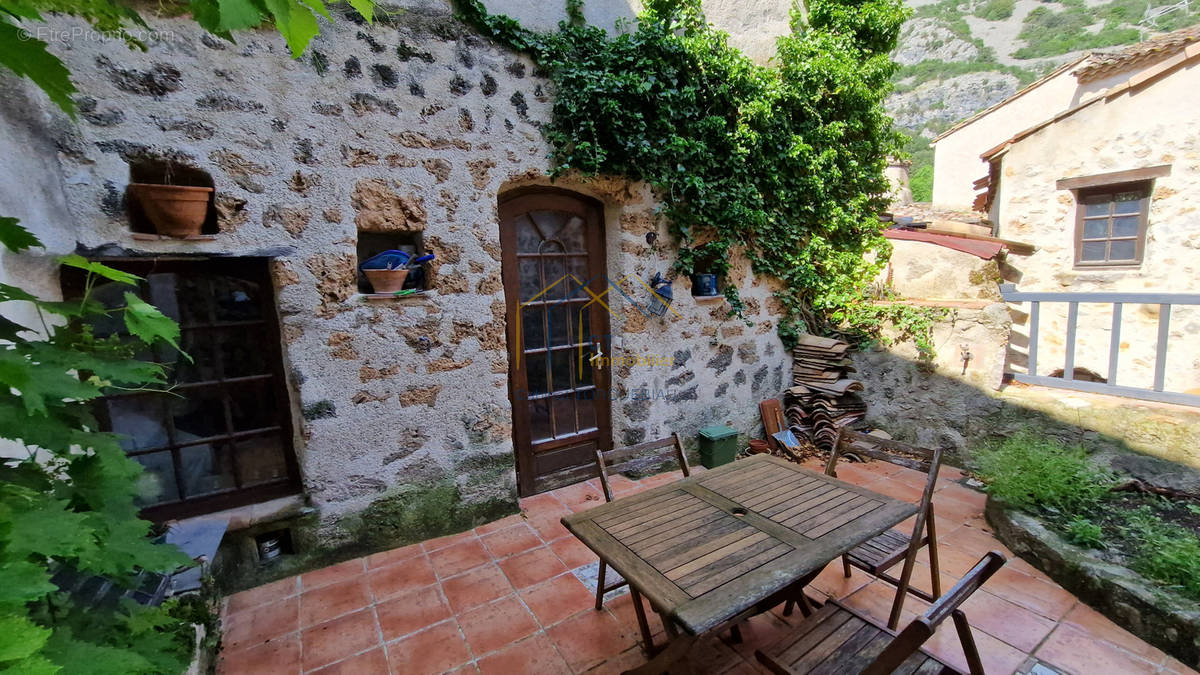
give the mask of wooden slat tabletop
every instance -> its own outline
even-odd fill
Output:
[[[645,595],[656,609],[669,615],[688,632],[698,636],[750,608],[864,542],[915,514],[916,506],[822,475],[776,457],[759,455],[564,518],[561,522],[577,537]]]

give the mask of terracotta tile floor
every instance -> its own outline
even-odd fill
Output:
[[[218,669],[222,674],[333,673],[417,675],[440,672],[521,674],[616,673],[644,662],[632,604],[627,591],[613,592],[601,613],[592,608],[596,558],[557,523],[562,515],[604,503],[597,484],[593,481],[522,500],[522,513],[469,531],[349,561],[240,593],[226,599],[224,648]],[[1067,673],[1178,673],[1193,672],[1081,603],[1028,564],[1010,556],[1010,562],[965,604],[988,673],[1028,672],[1039,662]],[[948,587],[988,550],[1008,551],[991,536],[982,517],[983,495],[957,483],[959,471],[946,467],[936,498],[944,588]],[[697,672],[720,674],[762,673],[753,651],[785,631],[800,617],[785,619],[778,610],[754,618],[742,629],[743,643],[733,644],[727,635],[704,640],[691,657]],[[813,584],[816,591],[839,598],[882,620],[890,610],[893,588],[857,571],[847,580],[835,562]],[[908,470],[878,462],[842,468],[840,477],[886,494],[916,499],[922,477]],[[966,665],[954,630],[946,623],[926,647],[964,670]],[[661,474],[638,481],[618,480],[618,494],[631,494],[678,478],[677,474]],[[905,606],[905,621],[925,609],[926,605],[911,596]],[[923,550],[915,581],[928,587],[927,555]],[[651,627],[661,640],[662,624],[652,615]]]

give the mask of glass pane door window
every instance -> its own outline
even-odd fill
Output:
[[[596,450],[611,448],[610,371],[608,354],[610,341],[605,252],[601,204],[558,189],[535,189],[504,196],[500,201],[502,264],[506,299],[514,446],[517,461],[519,492],[525,496],[557,485],[593,462]]]
[[[159,519],[182,517],[265,500],[297,492],[299,485],[273,296],[265,259],[233,259],[216,261],[178,262],[133,261],[108,264],[144,277],[135,293],[181,325],[180,347],[187,357],[167,345],[141,357],[164,364],[168,374],[169,392],[116,392],[97,403],[97,416],[106,429],[121,435],[124,450],[146,469],[139,501],[148,517]],[[92,296],[112,309],[121,306],[129,285],[98,284]],[[125,333],[120,317],[96,321],[92,328],[99,337]]]
[[[1119,189],[1107,188],[1085,191],[1080,194],[1077,220],[1076,263],[1080,265],[1135,265],[1141,263],[1150,197],[1148,186],[1130,185]]]

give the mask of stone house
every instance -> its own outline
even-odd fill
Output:
[[[986,174],[986,168],[979,163],[979,156],[1002,140],[1042,122],[1051,116],[1088,102],[1141,71],[1152,67],[1196,39],[1200,29],[1193,27],[1172,32],[1114,52],[1095,52],[1074,58],[1007,98],[955,124],[931,140],[934,151],[934,180],[932,202],[935,206],[952,209],[967,209],[980,206],[982,196],[972,182]]]
[[[1200,175],[1200,127],[1192,111],[1198,103],[1200,30],[1187,29],[1107,55],[1093,55],[1069,66],[1012,100],[965,122],[939,140],[935,170],[968,204],[978,195],[977,209],[893,203],[892,220],[910,219],[922,227],[888,232],[894,251],[880,281],[904,299],[895,301],[945,310],[931,331],[936,355],[924,361],[909,342],[865,351],[854,356],[868,406],[868,422],[905,439],[968,453],[983,440],[1026,430],[1114,455],[1133,451],[1200,467],[1198,408],[1121,396],[1090,395],[1055,387],[1008,385],[1008,375],[1028,374],[1031,303],[1005,303],[999,285],[1012,283],[1020,293],[1196,293],[1200,251],[1193,195]],[[1125,303],[1121,317],[1116,381],[1144,399],[1153,387],[1161,311],[1159,304]],[[1107,387],[1114,308],[1112,303],[1079,303],[1074,362],[1072,388]],[[1196,306],[1173,305],[1169,316],[1163,391],[1188,395],[1200,394],[1200,350],[1193,339],[1200,331]],[[1059,377],[1065,368],[1069,304],[1040,302],[1038,375]],[[1029,103],[1061,86],[1060,107],[1046,107],[1036,119]],[[961,246],[961,238],[1008,249],[990,258],[987,247]],[[957,146],[960,156],[944,164],[944,154]],[[1084,226],[1103,221],[1103,232]]]
[[[1077,89],[1077,84],[1071,70],[1087,58],[1081,57],[1058,68],[1009,97],[953,125],[930,141],[934,151],[934,170],[932,204],[943,208],[967,210],[974,206],[977,194],[972,182],[987,171],[979,162],[979,154],[994,145],[997,138],[1004,138],[1043,120],[1048,112],[1062,110],[1069,107]]]
[[[1196,293],[1200,261],[1200,235],[1195,222],[1195,191],[1200,179],[1200,120],[1191,112],[1200,101],[1200,29],[1192,28],[1090,59],[1072,72],[1081,87],[1098,93],[1009,137],[995,138],[991,148],[981,154],[988,168],[986,207],[998,236],[1029,242],[1038,250],[1019,264],[1018,290],[1025,292],[1115,292]],[[1121,385],[1146,389],[1153,387],[1160,305],[1136,304],[1124,308],[1119,343],[1120,357],[1116,378]],[[1178,304],[1170,315],[1164,391],[1200,394],[1200,350],[1192,339],[1200,330],[1198,307]],[[1112,305],[1080,305],[1074,366],[1077,377],[1108,379]],[[1048,374],[1065,363],[1067,303],[1043,303],[1039,334],[1039,374]]]
[[[115,396],[103,404],[102,422],[129,437],[128,450],[149,470],[143,503],[159,521],[219,513],[231,519],[227,546],[231,577],[257,575],[256,543],[268,540],[296,554],[272,573],[281,574],[361,550],[450,532],[516,511],[516,497],[584,478],[594,449],[637,444],[678,432],[690,443],[699,427],[727,423],[743,434],[759,433],[757,403],[784,390],[790,359],[778,337],[773,283],[755,277],[738,251],[728,283],[737,284],[748,307],[744,318],[730,318],[723,298],[693,298],[687,278],[674,280],[674,302],[661,317],[649,312],[651,276],[669,273],[676,253],[651,188],[618,177],[549,179],[548,147],[538,130],[550,117],[553,91],[531,61],[485,40],[454,19],[448,2],[417,0],[381,13],[373,27],[344,18],[324,27],[302,59],[292,60],[279,34],[240,32],[235,45],[218,40],[184,19],[154,18],[144,53],[98,36],[54,43],[78,83],[79,120],[72,122],[23,81],[0,79],[0,145],[6,158],[0,189],[0,214],[17,217],[46,243],[44,252],[0,258],[2,275],[47,298],[77,293],[79,280],[61,271],[54,258],[73,251],[146,277],[140,293],[183,324],[182,342],[195,363],[161,355],[174,369],[175,395]],[[160,237],[148,229],[128,184],[161,181],[165,174],[182,183],[215,187],[203,235],[185,240]],[[405,297],[376,295],[357,270],[361,261],[388,248],[435,254],[416,293]],[[84,23],[55,17],[46,26],[57,35],[90,35]],[[587,302],[583,289],[551,285],[570,271],[604,302]],[[100,289],[99,298],[116,302],[124,289]],[[789,3],[773,5],[786,18]]]

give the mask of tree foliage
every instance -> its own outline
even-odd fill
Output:
[[[0,316],[0,427],[0,439],[26,456],[9,458],[8,448],[0,452],[0,671],[45,674],[65,671],[114,674],[181,672],[191,660],[193,633],[190,622],[165,609],[144,607],[127,600],[115,606],[80,606],[50,580],[58,572],[101,576],[126,584],[141,570],[166,571],[190,561],[173,547],[152,544],[147,537],[151,524],[139,518],[135,499],[142,467],[126,455],[115,435],[101,432],[89,405],[110,389],[161,388],[167,382],[161,366],[136,359],[137,355],[162,343],[178,349],[179,326],[132,293],[126,293],[124,307],[109,310],[88,296],[97,280],[133,286],[139,278],[78,256],[66,256],[60,264],[82,270],[87,276],[85,297],[75,302],[46,302],[15,286],[0,283],[0,303],[30,303],[36,310],[44,340],[27,327]],[[147,26],[137,12],[116,0],[0,0],[0,66],[32,81],[61,109],[74,116],[74,88],[68,70],[40,38],[36,25],[48,12],[80,17],[103,35],[122,39],[131,47],[144,48],[134,28]],[[274,22],[296,58],[318,32],[317,17],[332,18],[321,0],[190,0],[193,18],[205,29],[232,42],[232,31]],[[16,254],[42,244],[13,217],[0,216],[0,244]],[[119,314],[126,330],[124,335],[95,336],[88,321]],[[373,18],[374,0],[348,0],[368,22]]]
[[[888,206],[885,170],[888,156],[900,152],[903,140],[882,107],[896,67],[889,57],[907,13],[898,0],[813,0],[807,17],[793,13],[794,32],[779,39],[774,65],[757,65],[728,42],[728,36],[707,24],[698,0],[650,1],[635,25],[613,37],[597,27],[565,21],[554,34],[528,31],[510,17],[491,15],[478,0],[460,0],[460,15],[479,31],[516,50],[527,52],[554,79],[553,119],[543,130],[551,144],[555,175],[574,169],[586,175],[609,173],[649,182],[662,196],[665,215],[681,245],[676,271],[729,273],[730,251],[743,250],[757,271],[784,282],[777,295],[788,313],[779,330],[787,344],[801,331],[822,332],[869,324],[869,286],[890,252],[877,215]],[[726,283],[726,295],[736,313],[743,309],[735,283]]]
[[[0,65],[19,76],[28,78],[45,92],[54,103],[72,116],[75,108],[72,96],[76,91],[67,68],[60,59],[50,52],[37,27],[45,14],[62,14],[83,18],[101,35],[123,40],[132,47],[145,49],[145,44],[139,39],[137,30],[147,25],[137,11],[117,0],[0,0]],[[285,39],[293,56],[298,58],[319,31],[318,18],[332,19],[323,0],[190,0],[188,7],[195,21],[207,31],[233,42],[232,31],[273,23]],[[373,20],[374,0],[348,0],[349,4],[368,22]]]
[[[127,584],[139,570],[167,571],[191,561],[174,547],[154,544],[147,538],[151,524],[139,518],[135,498],[142,467],[126,455],[114,434],[101,432],[90,408],[95,399],[114,389],[163,388],[167,382],[161,365],[138,360],[138,354],[163,344],[175,345],[180,331],[174,322],[129,292],[125,306],[111,311],[89,296],[96,282],[135,285],[137,277],[72,255],[60,261],[87,274],[86,291],[78,301],[46,302],[15,286],[0,283],[0,303],[28,303],[36,310],[42,334],[4,318],[0,323],[0,437],[8,446],[0,455],[0,670],[13,672],[166,673],[183,671],[191,657],[192,628],[160,608],[141,607],[130,601],[113,607],[79,606],[50,580],[58,572],[101,576]],[[14,253],[41,244],[13,218],[0,219],[0,241]],[[98,317],[121,319],[125,332],[99,337],[89,326]]]

